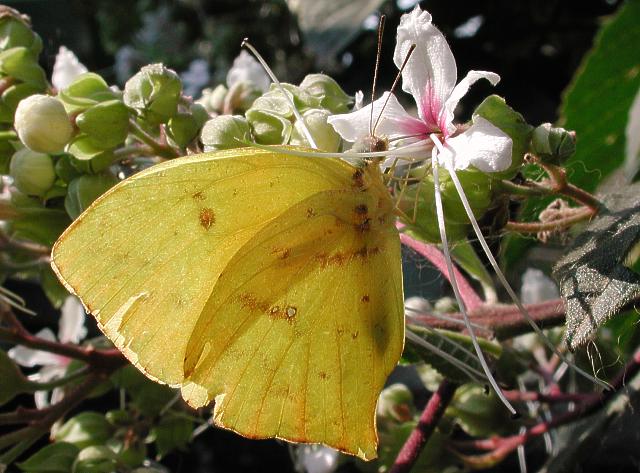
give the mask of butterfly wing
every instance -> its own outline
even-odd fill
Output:
[[[105,333],[137,367],[153,378],[175,386],[184,382],[183,365],[186,347],[195,325],[219,275],[239,248],[252,238],[261,228],[292,205],[318,192],[350,185],[353,168],[340,160],[322,159],[314,160],[252,149],[243,149],[176,159],[141,172],[116,186],[100,198],[68,228],[55,245],[52,254],[52,266],[67,288],[80,297],[88,311],[92,313]]]
[[[319,442],[366,459],[376,458],[375,406],[384,382],[400,357],[404,339],[403,299],[399,239],[391,218],[388,193],[382,188],[381,193],[344,190],[317,193],[289,209],[251,238],[228,263],[196,324],[186,352],[184,397],[192,405],[199,406],[216,399],[214,418],[217,424],[253,438],[277,437],[292,441]]]

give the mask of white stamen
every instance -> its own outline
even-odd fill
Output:
[[[453,291],[462,313],[475,350],[481,365],[487,376],[489,382],[500,399],[510,412],[515,415],[516,411],[506,398],[502,392],[491,372],[478,342],[467,313],[465,305],[460,295],[453,267],[453,263],[449,251],[446,233],[443,207],[439,184],[438,167],[438,150],[443,150],[442,145],[436,135],[432,133],[431,138],[435,145],[432,151],[432,164],[434,183],[436,210],[442,245],[450,281]]]
[[[266,62],[254,47],[250,44],[246,38],[242,41],[242,46],[250,50],[263,67],[271,79],[277,86],[288,101],[291,106],[297,121],[299,122],[306,139],[308,141],[312,148],[319,149],[313,138],[306,124],[301,116],[288,92],[284,88]]]
[[[490,250],[477,222],[451,161],[447,160],[444,163],[449,173],[477,237],[499,280],[523,316],[532,328],[542,339],[552,352],[556,354],[562,361],[566,363],[574,370],[584,377],[606,389],[611,387],[609,384],[596,378],[569,361],[545,335],[530,315],[506,279],[493,255]],[[435,135],[430,135],[439,149],[443,146]]]

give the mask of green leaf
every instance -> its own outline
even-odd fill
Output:
[[[69,218],[65,212],[57,209],[41,208],[20,208],[18,217],[13,220],[11,228],[14,238],[29,240],[51,247],[70,222]]]
[[[0,381],[0,406],[8,402],[20,393],[28,391],[26,388],[27,380],[22,374],[19,368],[4,350],[0,350]]]
[[[129,365],[115,372],[111,379],[117,387],[124,389],[131,398],[134,405],[142,414],[152,417],[158,414],[167,404],[173,400],[176,395],[176,390],[164,385],[159,384],[149,379],[141,373],[138,369],[131,365]]]
[[[184,449],[190,440],[194,428],[194,424],[192,420],[179,415],[168,415],[162,417],[158,425],[154,426],[151,431],[151,438],[154,439],[159,457],[163,457],[174,449]]]
[[[42,268],[40,275],[40,281],[42,288],[50,302],[56,309],[59,309],[69,295],[69,293],[56,276],[49,265],[47,265]]]
[[[561,294],[566,303],[567,330],[566,335],[570,348],[574,349],[586,342],[594,331],[606,320],[640,297],[640,275],[624,265],[627,255],[640,239],[640,183],[627,188],[624,193],[610,195],[604,198],[604,207],[598,215],[576,239],[566,254],[558,263],[554,269],[554,276],[559,283]]]
[[[74,462],[79,452],[79,448],[72,444],[64,442],[57,442],[46,446],[31,456],[23,462],[16,465],[23,471],[29,473],[68,473],[71,469]]]
[[[70,443],[82,449],[89,446],[102,445],[110,438],[113,432],[113,428],[103,414],[97,412],[85,411],[73,417],[58,429],[53,432],[53,436],[56,441],[61,441]]]
[[[625,156],[625,130],[631,105],[640,85],[640,56],[635,48],[628,45],[640,44],[640,29],[637,25],[640,14],[640,0],[632,0],[624,3],[614,17],[605,22],[595,39],[593,48],[585,57],[572,82],[565,92],[559,125],[569,130],[575,130],[577,134],[577,152],[564,163],[569,170],[569,178],[572,183],[589,191],[595,190],[600,182],[623,163]],[[503,257],[506,266],[510,266],[518,261],[535,240],[518,237],[510,237],[504,246]],[[540,211],[549,203],[550,199],[529,199],[520,214],[523,221],[535,220]],[[537,177],[542,174],[536,170]]]
[[[461,333],[438,329],[432,329],[411,325],[410,330],[430,344],[435,346],[464,364],[478,371],[483,371],[475,353],[471,338]],[[470,378],[468,374],[437,354],[426,348],[413,343],[405,346],[405,356],[411,359],[411,354],[427,363],[449,380],[461,383],[468,382]],[[498,344],[482,338],[477,339],[489,363],[500,358],[503,348]],[[462,351],[461,346],[469,352]]]

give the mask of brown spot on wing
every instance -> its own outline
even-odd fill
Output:
[[[325,380],[329,378],[330,376],[326,372],[322,371],[321,370],[318,374],[319,377],[323,380]]]
[[[367,294],[366,294],[362,296],[361,300],[363,303],[367,303],[370,302],[370,296]]]
[[[205,230],[209,230],[215,222],[215,214],[212,208],[200,208],[199,219],[200,224]]]
[[[278,259],[282,260],[286,259],[290,256],[291,252],[291,248],[274,248],[271,253],[277,255]]]
[[[312,208],[310,206],[307,210],[307,218],[311,218],[315,216],[316,215],[316,211]]]
[[[356,169],[358,170],[355,170],[352,176],[353,186],[360,189],[364,187],[364,172],[360,169]]]
[[[198,200],[200,201],[205,200],[205,196],[203,192],[204,191],[198,191],[191,195],[194,200]]]

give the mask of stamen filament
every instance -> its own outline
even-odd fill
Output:
[[[487,376],[489,382],[500,399],[507,409],[515,416],[516,411],[506,398],[497,383],[491,372],[481,349],[467,313],[465,305],[459,292],[457,282],[453,268],[453,263],[449,251],[445,225],[443,205],[439,186],[438,163],[438,151],[442,146],[435,134],[431,134],[431,138],[436,145],[432,151],[432,163],[436,209],[437,216],[443,250],[452,288],[456,299],[457,300],[473,345],[481,365]]]

